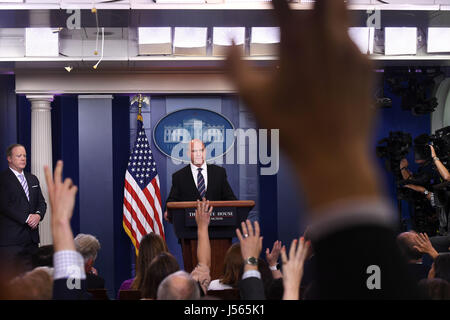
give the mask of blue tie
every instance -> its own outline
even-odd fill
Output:
[[[202,168],[198,168],[197,183],[197,187],[200,194],[201,198],[205,197],[206,192],[205,189],[205,183],[204,178],[201,172],[202,170]]]

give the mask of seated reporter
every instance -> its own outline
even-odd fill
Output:
[[[142,299],[147,300],[156,300],[158,287],[163,280],[168,276],[180,270],[178,263],[174,256],[167,252],[163,252],[154,258],[148,267],[144,272],[144,277],[142,285],[139,289],[141,293]]]
[[[83,234],[81,233],[76,236],[74,240],[76,249],[83,257],[85,264],[85,270],[87,279],[86,283],[87,285],[87,289],[105,289],[105,282],[103,278],[99,276],[97,271],[94,267],[94,263],[96,259],[101,246],[97,238],[92,235],[88,234]]]
[[[236,289],[238,288],[240,271],[244,263],[241,252],[241,248],[239,243],[235,243],[228,249],[224,257],[223,274],[219,279],[215,279],[211,281],[208,287],[208,290],[223,290]]]
[[[191,274],[181,270],[171,274],[164,279],[159,286],[157,292],[157,300],[200,300],[200,289],[198,286],[198,282],[193,278]]]

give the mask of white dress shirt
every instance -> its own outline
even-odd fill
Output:
[[[15,175],[19,182],[21,182],[20,177],[19,179],[19,175],[23,175],[25,178],[23,170],[22,173],[19,173],[19,172],[15,170],[10,167],[9,168]]]
[[[202,168],[201,173],[203,176],[205,184],[205,191],[206,193],[208,183],[207,166],[205,161],[200,168],[201,168]],[[191,161],[190,165],[192,174],[194,180],[195,186],[197,186],[197,182],[198,168],[200,167],[195,166]]]
[[[64,250],[60,251],[56,251],[53,256],[54,272],[53,280],[70,278],[75,279],[86,279],[86,276],[84,266],[84,260],[80,253],[76,251],[68,250]]]

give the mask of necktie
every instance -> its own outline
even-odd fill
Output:
[[[20,182],[24,190],[28,200],[29,200],[29,192],[27,182],[23,174],[19,174],[19,176]]]
[[[204,178],[201,172],[202,170],[202,168],[198,168],[197,183],[197,187],[200,194],[201,198],[205,197],[206,192],[205,187],[205,183]]]

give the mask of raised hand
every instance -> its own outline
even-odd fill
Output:
[[[436,251],[432,245],[430,240],[426,233],[418,233],[416,236],[415,241],[416,239],[416,245],[413,247],[417,250],[422,253],[425,253],[431,256],[434,260],[438,255],[437,251]]]
[[[266,260],[269,265],[270,266],[274,266],[277,264],[279,256],[281,251],[282,245],[281,241],[278,241],[278,240],[274,242],[271,252],[268,247],[266,250]]]
[[[260,237],[260,227],[257,221],[254,222],[254,228],[250,220],[245,220],[247,221],[241,223],[242,232],[238,229],[236,229],[236,233],[241,245],[241,253],[244,260],[249,259],[247,258],[253,257],[258,258],[261,252],[262,248],[262,237]]]
[[[47,184],[50,204],[52,212],[51,219],[53,240],[54,240],[54,251],[70,250],[75,251],[75,245],[73,239],[73,235],[70,224],[70,220],[72,216],[75,203],[76,194],[78,189],[72,182],[71,178],[67,178],[62,182],[63,163],[60,159],[57,163],[53,177],[47,165],[44,168],[45,176]]]
[[[302,236],[299,240],[295,239],[292,241],[291,246],[289,252],[289,259],[287,256],[285,246],[281,251],[281,257],[283,265],[283,283],[284,289],[283,300],[299,300],[299,293],[300,285],[303,275],[304,265],[309,249],[310,241],[305,241]]]
[[[197,206],[196,213],[195,217],[198,229],[199,228],[208,228],[210,222],[210,218],[213,208],[205,198],[204,197],[202,201],[197,200]]]
[[[45,176],[47,184],[49,196],[50,203],[52,208],[52,220],[59,220],[70,221],[72,216],[75,203],[75,199],[78,188],[75,186],[70,178],[67,178],[62,182],[63,162],[59,160],[54,171],[53,178],[48,166],[44,167]]]
[[[229,73],[246,105],[256,116],[260,127],[280,130],[280,144],[291,158],[299,176],[302,181],[309,205],[315,209],[343,198],[356,197],[379,197],[380,187],[369,150],[375,108],[372,105],[372,91],[373,75],[372,66],[368,58],[362,54],[349,37],[348,32],[349,23],[345,4],[343,0],[317,0],[314,10],[302,13],[301,17],[291,11],[286,0],[273,0],[274,11],[280,26],[281,35],[279,63],[270,70],[255,70],[241,60],[238,48],[234,47],[228,57],[228,67]],[[329,187],[326,196],[323,192],[323,185],[336,184]],[[329,165],[330,158],[336,165]]]

